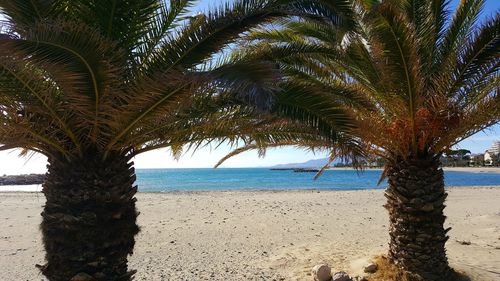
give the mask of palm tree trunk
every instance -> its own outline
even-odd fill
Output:
[[[130,157],[123,153],[112,153],[104,161],[101,153],[96,150],[90,150],[81,157],[68,161],[61,157],[49,159],[48,171],[46,179],[43,185],[43,192],[46,198],[46,204],[42,213],[42,220],[41,227],[47,262],[44,266],[40,266],[43,274],[51,281],[61,281],[76,280],[80,281],[95,280],[130,280],[135,271],[128,271],[127,264],[127,256],[132,253],[135,241],[134,236],[140,231],[136,224],[137,212],[135,206],[137,187],[133,185],[135,178],[133,163],[129,163]]]
[[[425,158],[405,160],[401,159],[388,163],[387,173],[389,185],[386,191],[387,203],[385,207],[389,211],[390,223],[390,231],[389,259],[404,270],[411,280],[447,280],[451,273],[446,254],[445,244],[448,239],[447,233],[450,229],[444,229],[445,217],[443,213],[445,199],[447,195],[444,188],[444,179],[438,156]]]

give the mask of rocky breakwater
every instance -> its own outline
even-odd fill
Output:
[[[45,174],[28,174],[26,175],[8,175],[0,176],[0,186],[5,185],[27,185],[42,184],[45,178]]]

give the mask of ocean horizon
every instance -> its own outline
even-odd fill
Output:
[[[380,185],[376,185],[382,173],[380,169],[370,169],[362,171],[357,171],[348,169],[326,170],[318,179],[314,180],[315,173],[300,173],[289,170],[272,170],[268,168],[202,168],[192,169],[187,168],[183,169],[137,169],[137,183],[139,191],[148,192],[191,191],[232,190],[278,190],[301,189],[340,190],[383,189],[387,187],[387,181],[383,181]],[[500,185],[500,173],[480,173],[445,171],[445,186],[479,186]]]
[[[216,169],[210,168],[174,168],[170,169],[136,169],[138,192],[167,192],[190,191],[237,190],[290,190],[294,189],[331,190],[346,190],[385,189],[388,181],[384,181],[377,186],[382,170],[378,169],[370,169],[362,171],[357,171],[349,169],[327,170],[316,180],[314,180],[315,173],[300,173],[289,170],[272,170],[268,168],[220,168]],[[453,171],[445,171],[445,186],[489,186],[500,185],[500,173],[484,173]],[[20,186],[0,186],[0,191],[41,191],[41,185],[22,185]]]

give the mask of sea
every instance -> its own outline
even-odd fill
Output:
[[[289,170],[272,170],[268,168],[220,168],[216,169],[208,168],[198,168],[194,169],[136,169],[138,192],[158,192],[191,191],[234,190],[278,190],[301,189],[324,190],[348,190],[371,189],[384,189],[387,185],[387,181],[377,185],[381,174],[381,170],[365,170],[360,172],[352,170],[326,170],[319,178],[314,180],[315,173],[302,173]],[[500,173],[482,172],[469,172],[445,171],[445,186],[500,186]],[[32,185],[30,186],[0,186],[0,191],[41,191],[41,185]]]
[[[387,185],[387,181],[377,185],[381,175],[382,170],[365,170],[360,172],[353,170],[326,170],[319,178],[314,180],[315,173],[295,172],[291,170],[272,170],[268,168],[220,168],[216,169],[209,168],[205,169],[140,169],[136,170],[139,191],[148,192],[193,191],[226,190],[276,190],[299,189],[344,190],[373,189],[384,189]],[[445,171],[445,186],[483,186],[500,185],[500,173],[489,173]]]

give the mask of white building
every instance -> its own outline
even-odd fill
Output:
[[[484,154],[473,154],[470,156],[470,160],[468,161],[468,165],[471,166],[483,165],[481,164],[484,163]]]
[[[484,165],[487,166],[491,166],[493,163],[492,155],[494,155],[488,151],[490,150],[486,150],[484,154]]]
[[[495,141],[489,149],[485,151],[484,156],[484,164],[485,166],[489,166],[493,165],[493,156],[498,155],[500,154],[500,141]]]
[[[491,148],[488,149],[489,152],[493,154],[500,154],[500,141],[496,141],[492,144]]]

